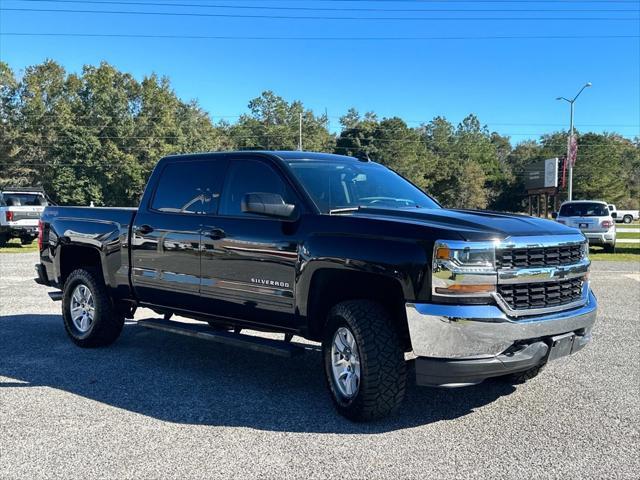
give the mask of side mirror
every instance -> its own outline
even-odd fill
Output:
[[[557,219],[558,215],[558,212],[552,212],[551,215],[552,219]]]
[[[617,212],[610,212],[611,217],[615,219],[617,218]]]
[[[241,203],[241,208],[242,212],[251,213],[280,218],[289,219],[292,217],[295,210],[295,205],[286,203],[280,194],[270,193],[248,193],[243,196]]]

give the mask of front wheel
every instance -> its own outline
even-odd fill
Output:
[[[613,244],[605,244],[603,248],[606,253],[615,253],[616,249],[616,247],[615,243]]]
[[[397,334],[385,309],[377,303],[365,300],[343,302],[335,306],[329,314],[323,345],[323,355],[326,381],[334,404],[340,414],[353,421],[366,421],[384,417],[396,411],[404,399],[406,387],[406,364]]]
[[[104,282],[98,272],[92,269],[77,269],[70,274],[64,285],[62,306],[64,323],[66,332],[74,343],[81,347],[89,348],[109,345],[115,341],[121,333],[124,323],[124,315],[118,312],[109,296]]]

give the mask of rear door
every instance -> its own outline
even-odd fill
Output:
[[[202,297],[206,310],[218,315],[251,320],[265,324],[292,326],[294,307],[294,288],[300,230],[300,223],[243,212],[241,208],[242,197],[248,193],[276,193],[282,195],[286,202],[296,204],[296,208],[301,209],[302,205],[287,180],[268,159],[256,158],[239,158],[230,160],[217,216],[209,216],[203,230],[202,285]]]
[[[217,208],[227,162],[221,158],[215,159],[181,160],[166,163],[160,174],[155,191],[146,209],[142,204],[132,228],[131,248],[132,252],[132,282],[139,299],[145,303],[180,310],[198,311],[201,274],[201,237],[202,219]]]

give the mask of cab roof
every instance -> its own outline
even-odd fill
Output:
[[[562,203],[562,205],[576,203],[598,203],[606,205],[608,205],[608,203],[604,201],[600,200],[572,200],[570,201],[566,201]]]
[[[192,159],[205,157],[210,158],[219,156],[223,157],[235,155],[242,156],[249,154],[257,154],[280,158],[282,160],[330,161],[335,162],[357,162],[361,161],[354,157],[329,153],[302,151],[280,151],[258,150],[242,150],[238,151],[206,152],[199,153],[170,155],[164,158],[179,159]]]

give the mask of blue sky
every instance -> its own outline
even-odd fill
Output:
[[[440,114],[456,124],[468,113],[474,113],[492,129],[511,136],[513,143],[564,127],[568,122],[568,104],[555,101],[555,96],[573,96],[587,80],[593,83],[576,104],[576,126],[583,131],[616,131],[630,138],[640,134],[640,1],[466,1],[363,1],[153,0],[122,0],[118,3],[0,0],[0,33],[83,33],[257,37],[320,37],[324,40],[288,40],[62,37],[0,35],[0,58],[17,71],[50,57],[72,71],[80,71],[83,65],[106,61],[139,78],[152,72],[169,76],[179,97],[197,100],[217,121],[221,116],[230,121],[245,111],[248,100],[269,89],[289,100],[299,99],[318,113],[328,111],[333,131],[339,127],[338,118],[352,106],[363,112],[373,110],[381,117],[399,115],[413,127]],[[191,13],[210,15],[246,15],[242,17],[136,15],[6,10],[23,8]],[[418,40],[414,37],[534,36],[591,36],[632,35],[636,38],[506,39]],[[377,20],[257,18],[245,16],[383,17]],[[293,10],[261,9],[256,7],[318,8],[335,10]],[[326,37],[376,37],[368,40],[330,40]],[[379,37],[412,37],[412,40],[384,41]],[[388,17],[407,17],[413,20],[393,20]],[[181,6],[158,6],[163,2]],[[563,21],[548,18],[570,17]],[[427,12],[397,10],[433,10]]]

